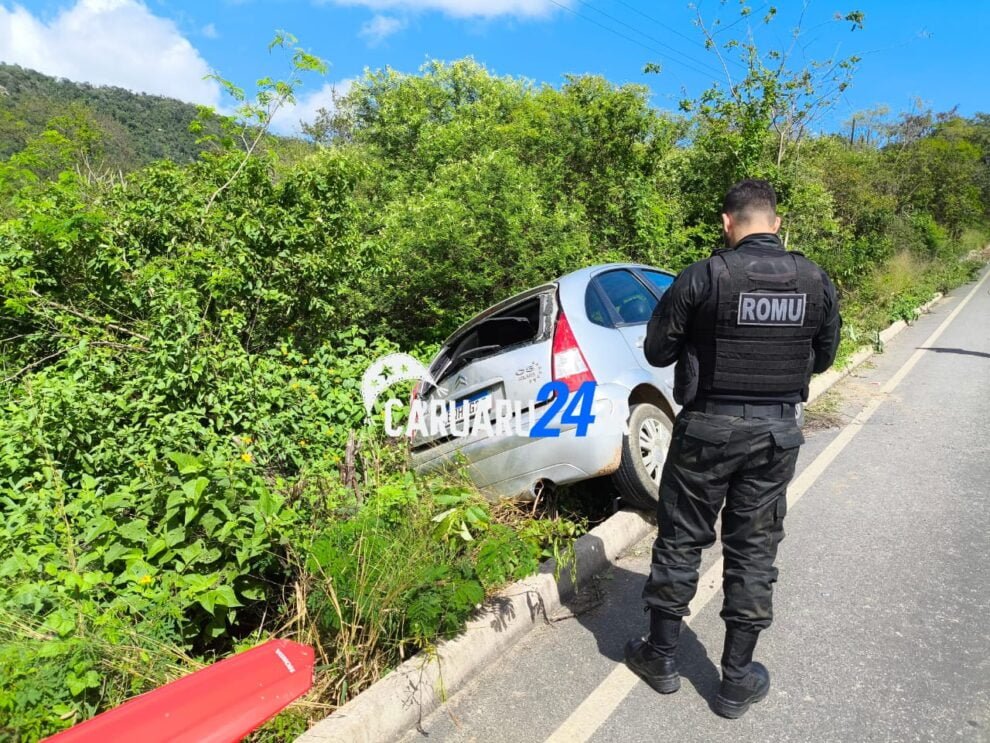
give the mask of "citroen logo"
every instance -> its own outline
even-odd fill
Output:
[[[457,389],[466,386],[467,382],[466,378],[462,375],[459,375],[455,381],[454,388]]]

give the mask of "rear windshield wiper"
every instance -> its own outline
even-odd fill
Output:
[[[504,333],[510,334],[506,342],[473,347],[454,354],[440,376],[437,379],[438,385],[442,379],[447,378],[472,360],[496,353],[506,346],[514,345],[525,340],[518,332],[524,330],[531,335],[535,335],[532,322],[529,318],[521,316],[493,316],[479,321],[458,337],[463,339],[468,333],[481,331],[484,335],[489,336]],[[452,345],[456,345],[456,339]]]
[[[494,352],[502,348],[502,344],[489,345],[481,346],[466,350],[456,356],[454,362],[468,361],[476,359]]]
[[[482,346],[468,349],[454,356],[446,368],[441,376],[437,378],[437,385],[447,378],[473,360],[496,352],[503,347],[497,344],[493,345]]]

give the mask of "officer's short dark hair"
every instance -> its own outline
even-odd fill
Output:
[[[745,179],[734,184],[727,192],[723,201],[722,212],[742,222],[747,222],[754,216],[761,213],[772,217],[776,216],[776,209],[777,199],[774,189],[767,181],[755,179]]]

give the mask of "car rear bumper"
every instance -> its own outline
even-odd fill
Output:
[[[534,486],[541,480],[564,484],[613,473],[620,464],[624,423],[628,417],[628,390],[617,385],[599,385],[596,389],[593,411],[597,419],[585,436],[577,436],[574,426],[563,426],[558,437],[505,436],[455,439],[433,447],[413,452],[412,463],[417,472],[431,472],[463,460],[467,472],[477,487],[490,499],[532,496]],[[527,432],[534,421],[527,419],[522,430]],[[536,418],[543,412],[537,411]]]

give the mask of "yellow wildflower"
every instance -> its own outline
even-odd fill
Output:
[[[309,362],[308,359],[302,359],[301,363],[304,365],[308,365]]]
[[[143,575],[139,580],[140,585],[150,585],[153,581],[152,577],[148,575]]]
[[[242,443],[245,445],[250,445],[253,441],[252,437],[248,436],[244,436],[243,438],[242,436]]]
[[[307,445],[307,441],[304,439],[300,439],[299,442],[298,442],[301,447],[306,447]]]
[[[250,463],[253,458],[252,454],[249,452],[243,452],[240,456],[241,460],[246,463]]]

